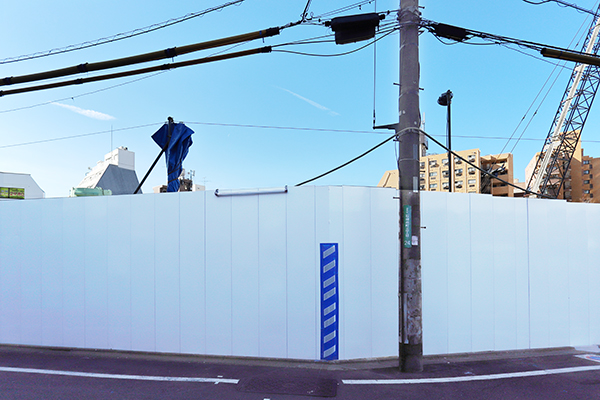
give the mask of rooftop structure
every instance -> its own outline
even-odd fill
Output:
[[[133,194],[139,183],[135,170],[135,155],[125,147],[120,147],[105,155],[104,160],[99,161],[96,166],[91,169],[80,183],[75,188],[100,188],[111,191],[113,195]]]

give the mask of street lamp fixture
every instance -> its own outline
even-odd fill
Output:
[[[447,107],[447,146],[448,154],[447,152],[448,162],[449,191],[449,193],[453,191],[452,186],[453,166],[451,148],[451,102],[453,97],[453,93],[449,90],[446,92],[441,94],[437,101],[439,105]]]

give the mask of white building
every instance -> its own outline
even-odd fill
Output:
[[[17,199],[40,199],[45,197],[45,193],[33,179],[30,174],[18,173],[0,172],[0,200]]]
[[[135,154],[124,147],[120,147],[105,155],[104,160],[98,161],[97,165],[88,172],[84,178],[75,188],[100,188],[111,191],[113,195],[129,194],[133,194],[139,183],[135,170]]]

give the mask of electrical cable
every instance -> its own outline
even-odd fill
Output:
[[[166,70],[167,71],[162,71],[149,75],[118,84],[100,89],[93,91],[80,94],[63,98],[27,106],[4,110],[0,110],[0,114],[30,109],[55,103],[68,100],[73,100],[77,98],[98,93],[133,83],[160,75],[170,71]]]
[[[527,130],[532,121],[550,93],[550,92],[558,80],[561,74],[562,70],[557,72],[557,74],[554,80],[546,92],[544,96],[538,105],[521,134],[514,144],[509,153],[513,153],[516,147],[523,136]],[[527,110],[525,114],[513,132],[510,139],[507,142],[505,146],[506,147],[531,109],[542,92],[555,72],[557,67],[572,70],[572,69],[566,67],[566,62],[559,64],[555,64],[555,68],[551,72],[538,93]],[[571,46],[583,28],[587,23],[587,17],[580,26],[578,30],[569,44],[569,48]],[[584,33],[584,37],[579,39],[585,39],[585,34]],[[576,45],[576,47],[579,43],[579,40]]]
[[[56,49],[52,49],[44,52],[38,52],[20,56],[7,58],[0,60],[0,64],[8,64],[28,60],[85,49],[130,38],[151,32],[183,22],[197,17],[201,17],[209,13],[216,11],[220,11],[225,8],[232,5],[238,5],[246,0],[236,0],[198,12],[187,14],[183,16],[165,21],[145,27],[107,37],[85,42]]]
[[[361,5],[369,4],[374,1],[372,0],[366,0],[359,2],[346,6],[321,14],[317,16],[313,16],[313,19],[322,19],[327,18],[333,15],[337,15],[355,8],[359,8],[359,9],[363,6]]]
[[[436,22],[428,20],[422,20],[421,26],[437,37],[441,35],[435,31],[437,26],[444,26],[460,30],[464,33],[464,37],[457,41],[457,43],[465,43],[464,40],[468,40],[474,37],[484,40],[490,41],[494,44],[500,44],[507,43],[514,44],[521,47],[539,51],[545,48],[561,51],[567,51],[572,52],[572,50],[550,45],[519,39],[479,31],[457,27],[445,24],[440,24]]]
[[[598,15],[594,12],[590,10],[585,9],[574,4],[559,0],[543,0],[539,2],[534,2],[530,0],[523,0],[524,2],[535,5],[539,5],[547,3],[551,1],[556,3],[561,7],[565,8],[569,8],[569,7],[574,9],[581,13],[585,13],[590,14],[595,16]]]
[[[320,54],[300,52],[288,50],[278,50],[274,48],[277,47],[287,45],[285,44],[272,46],[273,48],[272,52],[288,53],[293,54],[306,56],[319,57],[335,57],[348,55],[359,51],[364,49],[382,39],[399,30],[399,28],[395,28],[381,36],[371,41],[365,45],[349,51],[341,53],[329,54]]]
[[[191,60],[154,66],[145,68],[85,78],[81,78],[68,81],[63,81],[54,83],[7,90],[0,90],[0,97],[10,95],[55,88],[73,85],[77,85],[86,83],[119,78],[136,75],[154,72],[207,63],[245,56],[256,54],[267,53],[271,52],[271,46],[265,46],[248,50]]]
[[[282,130],[293,131],[324,132],[335,133],[372,134],[381,135],[384,133],[370,131],[350,130],[322,128],[297,127],[242,124],[202,122],[185,122],[189,125],[202,125],[207,126],[230,127],[254,129]],[[53,138],[30,142],[17,143],[0,146],[0,149],[7,148],[38,144],[43,143],[77,138],[102,134],[110,133],[111,130],[103,131],[63,137]],[[485,140],[507,140],[507,137],[489,137],[470,135],[453,135],[454,138]],[[113,131],[122,131],[163,124],[164,122],[153,123],[124,128],[114,129]],[[539,142],[545,140],[537,138],[522,138],[523,141],[534,141]],[[600,140],[582,140],[583,143],[589,143],[600,144]],[[445,138],[445,135],[428,135],[428,137],[436,137]]]
[[[91,133],[83,134],[61,137],[28,142],[15,144],[4,145],[0,146],[0,149],[16,147],[45,143],[70,139],[92,136],[96,135],[105,134],[117,131],[122,131],[143,128],[151,126],[155,126],[164,124],[164,122],[150,124],[140,125],[132,127],[121,128],[102,131]]]
[[[253,40],[279,35],[282,28],[276,27],[218,39],[196,43],[179,47],[174,47],[152,52],[126,57],[99,62],[89,63],[84,63],[74,66],[37,73],[25,75],[7,77],[0,80],[0,86],[11,85],[63,77],[67,76],[128,66],[166,59],[172,59],[177,56],[234,44],[246,42]]]
[[[306,16],[307,18],[309,8],[312,0],[308,0],[304,10],[301,16],[301,20],[304,21],[306,21]]]
[[[382,142],[373,147],[360,155],[345,163],[324,173],[313,178],[302,182],[295,185],[296,187],[301,186],[307,183],[309,183],[320,178],[336,171],[344,167],[365,156],[383,145],[396,137],[396,135],[394,134]]]
[[[377,70],[377,50],[376,41],[373,45],[373,127],[377,126],[376,125],[376,88],[377,80],[376,82]],[[377,1],[375,0],[375,12],[377,12]]]
[[[0,110],[0,114],[17,111],[25,110],[47,105],[58,102],[69,100],[73,100],[77,98],[98,93],[123,86],[160,75],[169,72],[169,70],[165,70],[146,76],[135,79],[125,82],[82,94],[67,97],[27,106],[20,107],[12,109],[4,110]],[[211,53],[211,57],[212,56],[218,55],[243,45],[248,42],[244,42],[229,47],[223,50],[217,52]]]

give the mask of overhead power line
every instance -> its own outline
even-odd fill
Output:
[[[44,102],[31,105],[14,108],[12,109],[0,110],[0,114],[19,111],[30,109],[68,100],[73,100],[77,98],[86,96],[98,93],[119,87],[134,83],[139,81],[157,76],[168,71],[161,71],[154,74],[142,77],[118,84],[110,86],[96,90],[76,95]]]
[[[386,37],[399,30],[398,26],[383,32],[381,36],[371,41],[364,45],[352,50],[343,53],[325,54],[311,53],[301,52],[289,50],[281,50],[276,48],[278,47],[288,45],[292,43],[273,46],[273,52],[287,53],[306,56],[317,57],[335,57],[348,55],[357,52],[366,48],[372,45],[382,39]],[[302,44],[300,43],[293,43],[295,44]]]
[[[40,140],[21,143],[5,145],[0,146],[0,149],[16,147],[52,142],[73,139],[78,138],[98,135],[111,133],[121,131],[136,129],[153,126],[162,125],[164,122],[157,123],[147,124],[130,127],[121,128],[102,131],[90,133],[59,137],[57,138],[44,139]]]
[[[7,64],[12,63],[65,53],[88,48],[118,41],[134,37],[161,29],[189,20],[194,18],[201,17],[209,13],[221,10],[232,5],[240,5],[244,0],[237,0],[204,10],[199,12],[189,13],[183,16],[145,27],[107,37],[81,43],[51,50],[13,57],[7,58],[0,60],[0,64]]]
[[[189,125],[197,125],[254,129],[289,131],[319,132],[336,133],[371,134],[382,135],[383,133],[370,130],[353,130],[303,127],[283,126],[243,124],[208,122],[185,122]],[[111,130],[62,137],[45,139],[37,141],[16,143],[0,146],[0,149],[7,148],[39,144],[49,142],[71,139],[102,134],[110,133]],[[493,136],[488,137],[473,135],[453,135],[453,138],[485,140],[506,140],[510,138]],[[165,123],[163,122],[154,123],[117,129],[113,131],[127,130],[150,126],[154,126]],[[522,141],[534,141],[539,142],[546,139],[534,138],[521,138]],[[599,144],[600,140],[583,140],[582,143],[588,143]],[[447,135],[434,135],[430,134],[431,137],[436,137],[445,138]],[[52,102],[57,102],[62,100],[56,100]]]
[[[477,38],[491,42],[493,44],[513,44],[540,52],[544,49],[551,49],[559,51],[565,51],[570,52],[570,50],[556,46],[514,38],[464,28],[447,24],[439,23],[434,21],[422,20],[421,26],[429,31],[438,38],[443,38],[463,43],[470,39]]]
[[[136,75],[154,72],[174,69],[182,67],[196,65],[256,54],[271,52],[271,47],[268,46],[249,50],[231,53],[174,63],[165,64],[146,68],[127,71],[123,72],[91,77],[53,83],[42,85],[0,91],[0,97],[7,95],[17,94],[29,92],[49,89],[100,81],[119,78]]]
[[[12,77],[7,77],[0,81],[0,86],[32,82],[84,73],[104,70],[171,58],[181,55],[199,51],[263,38],[278,35],[281,28],[277,27],[264,30],[203,42],[193,44],[180,47],[175,47],[153,52],[122,58],[93,63],[84,63],[76,66],[27,75]]]
[[[544,4],[550,2],[554,2],[563,7],[569,7],[574,9],[580,12],[590,14],[596,16],[597,14],[591,10],[580,7],[575,4],[569,3],[565,1],[559,0],[544,0],[537,2],[532,1],[528,0],[522,0],[530,4],[537,5]]]

